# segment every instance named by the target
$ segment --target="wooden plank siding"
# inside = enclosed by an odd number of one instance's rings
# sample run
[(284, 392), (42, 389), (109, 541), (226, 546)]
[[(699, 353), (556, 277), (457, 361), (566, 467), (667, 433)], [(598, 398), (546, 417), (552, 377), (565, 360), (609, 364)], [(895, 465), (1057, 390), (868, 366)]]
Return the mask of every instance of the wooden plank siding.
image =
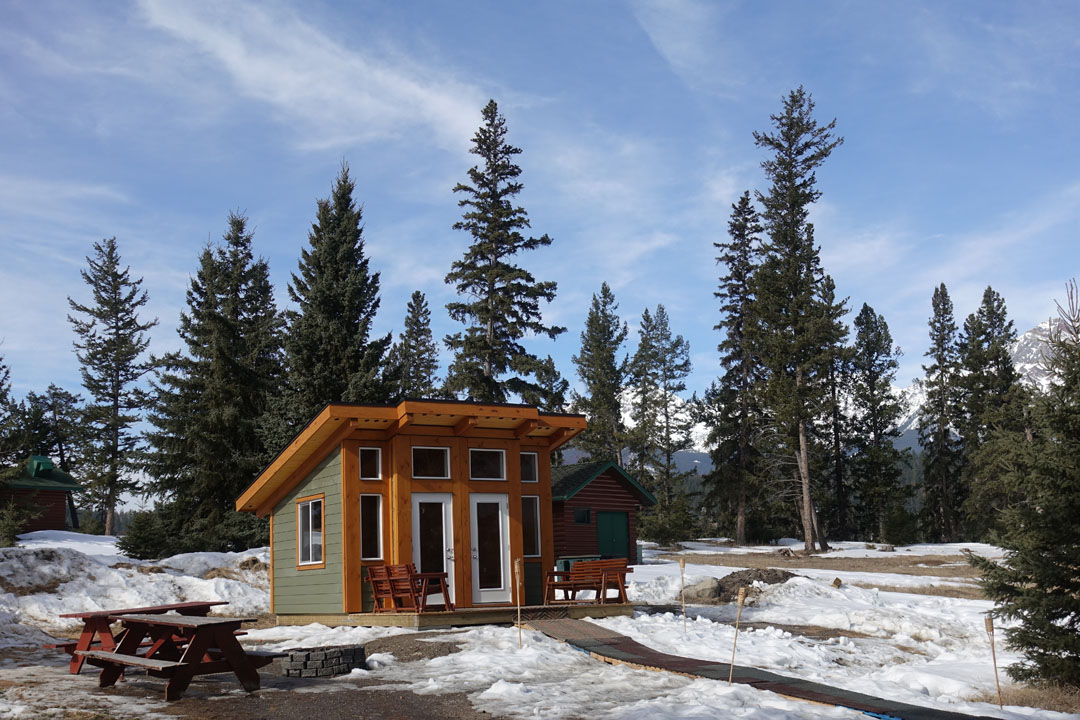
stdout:
[[(605, 472), (567, 500), (553, 503), (554, 538), (555, 544), (554, 553), (556, 558), (581, 555), (597, 555), (599, 551), (598, 544), (597, 513), (601, 511), (626, 512), (628, 517), (629, 553), (635, 555), (638, 498), (619, 480)], [(590, 508), (590, 522), (586, 524), (574, 523), (574, 508)], [(636, 562), (636, 557), (630, 557), (629, 562)]]
[[(335, 448), (299, 483), (274, 508), (273, 589), (275, 614), (283, 614), (307, 612), (340, 613), (343, 608), (343, 538), (341, 484), (341, 454), (339, 446)], [(297, 499), (318, 494), (324, 494), (323, 523), (324, 567), (301, 569), (297, 567)]]
[(0, 490), (0, 504), (5, 506), (13, 499), (16, 506), (25, 507), (39, 515), (23, 525), (19, 532), (31, 532), (43, 530), (67, 530), (67, 514), (68, 490), (29, 490), (15, 489), (13, 490)]

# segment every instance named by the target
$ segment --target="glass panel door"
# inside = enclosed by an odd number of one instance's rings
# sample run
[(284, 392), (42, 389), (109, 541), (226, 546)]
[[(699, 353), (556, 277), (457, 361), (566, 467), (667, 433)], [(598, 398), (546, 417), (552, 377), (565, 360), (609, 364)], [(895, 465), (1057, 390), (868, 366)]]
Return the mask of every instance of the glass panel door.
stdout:
[[(412, 493), (412, 546), (413, 562), (419, 572), (447, 572), (452, 603), (454, 599), (454, 567), (452, 505), (452, 495), (448, 493)], [(440, 604), (444, 602), (441, 593), (431, 597), (431, 604)]]
[(470, 495), (470, 508), (472, 552), (472, 587), (474, 604), (510, 602), (511, 596), (508, 507), (508, 495), (502, 494), (477, 493)]

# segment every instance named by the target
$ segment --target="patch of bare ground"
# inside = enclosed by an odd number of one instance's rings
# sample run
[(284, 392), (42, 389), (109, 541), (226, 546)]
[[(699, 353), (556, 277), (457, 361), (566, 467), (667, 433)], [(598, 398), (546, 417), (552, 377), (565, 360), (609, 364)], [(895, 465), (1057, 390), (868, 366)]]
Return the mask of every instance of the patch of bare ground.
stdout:
[(749, 568), (816, 569), (855, 572), (872, 572), (941, 577), (976, 578), (980, 575), (977, 570), (968, 564), (962, 555), (938, 555), (926, 556), (897, 553), (895, 557), (875, 558), (848, 558), (808, 555), (798, 551), (787, 553), (736, 553), (660, 555), (663, 559), (677, 562), (679, 558), (685, 558), (686, 562), (694, 564)]
[[(1029, 686), (1020, 685), (1002, 687), (1002, 699), (1003, 705), (1029, 707), (1076, 714), (1080, 713), (1080, 689), (1060, 686)], [(971, 698), (972, 701), (997, 704), (998, 700), (996, 691), (988, 691)]]
[[(740, 622), (740, 628), (745, 629), (763, 630), (770, 628), (775, 628), (795, 635), (813, 639), (824, 640), (839, 638), (858, 639), (866, 639), (876, 637), (853, 630), (842, 630), (817, 626), (758, 622)], [(681, 613), (681, 606), (670, 604), (636, 605), (635, 610), (640, 610), (651, 614), (670, 613), (677, 614)], [(734, 622), (715, 620), (716, 622), (734, 626)], [(688, 609), (688, 616), (692, 614)]]
[(900, 586), (860, 582), (853, 582), (852, 586), (868, 589), (877, 589), (884, 592), (893, 592), (980, 600), (987, 599), (979, 585), (952, 585), (942, 586), (936, 585)]

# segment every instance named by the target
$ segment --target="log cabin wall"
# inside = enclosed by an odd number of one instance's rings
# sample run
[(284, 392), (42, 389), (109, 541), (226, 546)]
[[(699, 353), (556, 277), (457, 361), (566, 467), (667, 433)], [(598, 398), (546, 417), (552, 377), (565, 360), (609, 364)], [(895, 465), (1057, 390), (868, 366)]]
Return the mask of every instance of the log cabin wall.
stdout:
[[(556, 559), (567, 556), (599, 555), (597, 513), (603, 511), (626, 512), (628, 521), (630, 562), (635, 562), (637, 511), (640, 501), (625, 485), (610, 472), (605, 472), (567, 500), (553, 502), (555, 550)], [(577, 507), (590, 509), (588, 524), (574, 522), (574, 512)]]

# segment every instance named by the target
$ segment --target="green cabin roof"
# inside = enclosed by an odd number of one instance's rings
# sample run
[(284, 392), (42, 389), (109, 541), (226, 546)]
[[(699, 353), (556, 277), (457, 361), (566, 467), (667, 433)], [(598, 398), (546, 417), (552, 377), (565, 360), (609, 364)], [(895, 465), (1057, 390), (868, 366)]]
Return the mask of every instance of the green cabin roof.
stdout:
[(631, 490), (641, 498), (643, 505), (653, 505), (657, 503), (655, 497), (613, 461), (599, 461), (552, 467), (551, 471), (552, 483), (552, 501), (564, 501), (571, 498), (599, 476), (610, 469), (620, 476), (631, 486)]
[(71, 475), (54, 466), (50, 458), (42, 456), (31, 456), (29, 460), (19, 468), (20, 472), (6, 480), (7, 487), (15, 489), (75, 491), (82, 489), (81, 485), (74, 481)]

